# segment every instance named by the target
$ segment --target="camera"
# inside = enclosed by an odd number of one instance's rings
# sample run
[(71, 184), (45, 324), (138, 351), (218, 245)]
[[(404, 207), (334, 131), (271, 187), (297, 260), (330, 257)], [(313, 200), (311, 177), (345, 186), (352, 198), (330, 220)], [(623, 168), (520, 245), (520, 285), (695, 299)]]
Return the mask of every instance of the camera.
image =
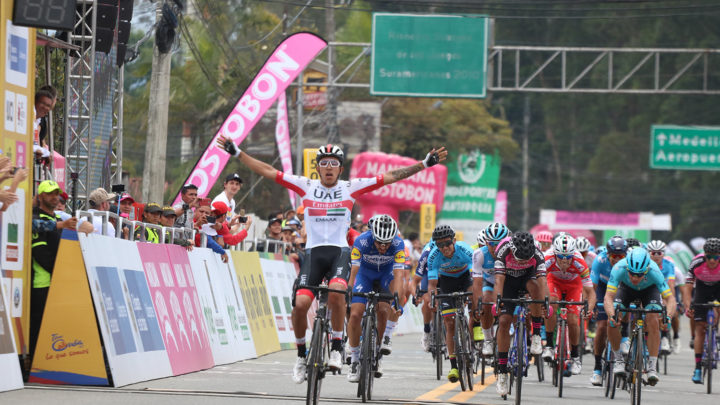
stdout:
[(111, 186), (111, 191), (114, 193), (121, 193), (125, 191), (125, 185), (123, 184), (116, 184)]
[(182, 204), (182, 208), (184, 211), (188, 211), (190, 208), (189, 204), (185, 203)]
[(10, 175), (15, 175), (15, 174), (19, 169), (23, 169), (23, 167), (13, 167), (9, 172)]
[(242, 216), (238, 218), (238, 222), (241, 223), (246, 223), (247, 221), (247, 216)]
[(217, 216), (207, 216), (206, 219), (208, 223), (216, 223)]

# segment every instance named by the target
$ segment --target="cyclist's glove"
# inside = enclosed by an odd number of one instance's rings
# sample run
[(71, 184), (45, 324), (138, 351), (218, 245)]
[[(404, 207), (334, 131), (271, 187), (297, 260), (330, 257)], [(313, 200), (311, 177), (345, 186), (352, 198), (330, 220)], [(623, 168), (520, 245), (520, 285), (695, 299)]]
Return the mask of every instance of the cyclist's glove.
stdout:
[(226, 152), (235, 157), (239, 156), (241, 152), (240, 148), (235, 145), (233, 141), (228, 139), (225, 143), (224, 142), (223, 148)]
[(439, 163), (439, 154), (436, 152), (429, 152), (426, 156), (422, 163), (425, 168), (431, 167)]

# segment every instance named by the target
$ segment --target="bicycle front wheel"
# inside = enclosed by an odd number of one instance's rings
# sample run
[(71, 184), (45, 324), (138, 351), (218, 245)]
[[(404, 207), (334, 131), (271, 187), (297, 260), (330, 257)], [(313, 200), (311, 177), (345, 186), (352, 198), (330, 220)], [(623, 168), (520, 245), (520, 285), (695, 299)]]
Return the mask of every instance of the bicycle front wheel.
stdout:
[(561, 321), (558, 325), (557, 331), (559, 338), (557, 349), (557, 356), (558, 362), (557, 366), (558, 380), (558, 397), (562, 397), (563, 385), (564, 378), (566, 366), (566, 351), (567, 353), (566, 344), (566, 334), (567, 328), (565, 322)]
[(442, 318), (440, 312), (436, 310), (434, 320), (435, 325), (434, 344), (434, 348), (436, 367), (436, 376), (437, 380), (441, 380), (443, 372), (443, 363), (444, 359), (443, 353), (444, 331)]
[(524, 319), (516, 323), (516, 334), (515, 339), (517, 342), (517, 363), (515, 371), (516, 375), (516, 392), (515, 405), (521, 405), (522, 382), (528, 350), (527, 345), (527, 339)]
[(325, 350), (326, 334), (323, 321), (319, 318), (316, 318), (314, 325), (307, 365), (307, 388), (306, 405), (316, 405), (319, 399), (324, 369), (324, 354)]
[(638, 333), (638, 335), (634, 337), (635, 343), (635, 351), (630, 353), (634, 354), (633, 377), (633, 385), (631, 388), (632, 401), (631, 402), (632, 405), (640, 405), (641, 401), (642, 379), (642, 375), (644, 368), (644, 341), (642, 333)]
[(463, 347), (462, 354), (464, 358), (465, 372), (465, 376), (469, 390), (473, 391), (474, 363), (473, 348), (471, 340), (467, 322), (463, 320), (462, 335)]
[(466, 391), (467, 388), (465, 378), (466, 369), (465, 364), (466, 359), (465, 359), (463, 351), (463, 340), (462, 327), (463, 329), (461, 318), (460, 320), (457, 316), (455, 322), (455, 327), (453, 339), (455, 346), (455, 353), (457, 365), (459, 376), (459, 380), (462, 391)]

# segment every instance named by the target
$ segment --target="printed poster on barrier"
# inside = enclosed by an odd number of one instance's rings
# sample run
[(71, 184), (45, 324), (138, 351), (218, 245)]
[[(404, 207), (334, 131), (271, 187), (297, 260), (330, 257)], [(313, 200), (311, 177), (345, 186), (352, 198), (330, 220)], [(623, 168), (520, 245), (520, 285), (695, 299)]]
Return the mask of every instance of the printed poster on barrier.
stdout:
[(58, 250), (58, 257), (63, 258), (55, 263), (52, 280), (34, 355), (29, 381), (47, 384), (108, 385), (108, 380), (99, 331), (85, 267), (77, 232), (64, 230)]
[(296, 273), (295, 268), (292, 263), (285, 261), (276, 259), (273, 254), (262, 253), (260, 261), (263, 272), (265, 278), (277, 331), (280, 344), (285, 349), (290, 349), (294, 347), (295, 337), (292, 327), (291, 316), (292, 307), (291, 303), (293, 283), (296, 278)]
[(500, 172), (500, 156), (484, 154), (477, 150), (451, 153), (446, 165), (448, 169), (448, 178), (444, 201), (437, 223), (452, 225), (456, 231), (462, 232), (466, 235), (475, 235), (477, 230), (490, 224), (494, 219), (494, 211)]
[(18, 187), (16, 194), (18, 198), (17, 202), (10, 205), (7, 210), (2, 215), (1, 247), (3, 247), (0, 251), (0, 265), (3, 270), (8, 270), (19, 271), (23, 269), (24, 245), (24, 232), (25, 222), (24, 218), (25, 196), (25, 191)]
[(267, 291), (267, 286), (263, 274), (258, 253), (252, 252), (230, 251), (235, 268), (244, 303), (246, 303), (247, 314), (256, 350), (256, 354), (260, 356), (280, 350), (280, 346)]
[(205, 248), (196, 248), (188, 253), (201, 308), (205, 321), (215, 364), (224, 364), (255, 357), (255, 350), (245, 315), (240, 290), (235, 278), (227, 265), (216, 259), (216, 255), (212, 250)]
[(79, 237), (99, 324), (112, 372), (114, 386), (121, 386), (141, 381), (171, 376), (173, 372), (159, 320), (168, 321), (165, 317), (160, 316), (154, 292), (148, 285), (143, 266), (136, 243), (95, 234), (85, 235), (80, 233)]
[(18, 357), (15, 347), (13, 332), (10, 321), (10, 312), (3, 294), (2, 288), (0, 288), (0, 368), (2, 376), (0, 379), (0, 392), (5, 391), (23, 388), (23, 383), (21, 371), (19, 366)]
[(213, 367), (214, 362), (196, 289), (193, 275), (186, 250), (178, 245), (163, 245), (138, 242), (137, 247), (139, 251), (155, 306), (167, 352), (174, 376)]

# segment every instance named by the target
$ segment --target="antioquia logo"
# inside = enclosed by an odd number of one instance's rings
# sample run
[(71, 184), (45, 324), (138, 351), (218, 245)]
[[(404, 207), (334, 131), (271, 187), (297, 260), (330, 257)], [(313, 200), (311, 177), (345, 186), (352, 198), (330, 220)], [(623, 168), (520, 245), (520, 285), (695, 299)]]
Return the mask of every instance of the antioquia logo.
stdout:
[(468, 153), (463, 153), (458, 156), (457, 163), (457, 169), (461, 180), (468, 184), (475, 184), (483, 175), (486, 164), (486, 156), (476, 149)]

